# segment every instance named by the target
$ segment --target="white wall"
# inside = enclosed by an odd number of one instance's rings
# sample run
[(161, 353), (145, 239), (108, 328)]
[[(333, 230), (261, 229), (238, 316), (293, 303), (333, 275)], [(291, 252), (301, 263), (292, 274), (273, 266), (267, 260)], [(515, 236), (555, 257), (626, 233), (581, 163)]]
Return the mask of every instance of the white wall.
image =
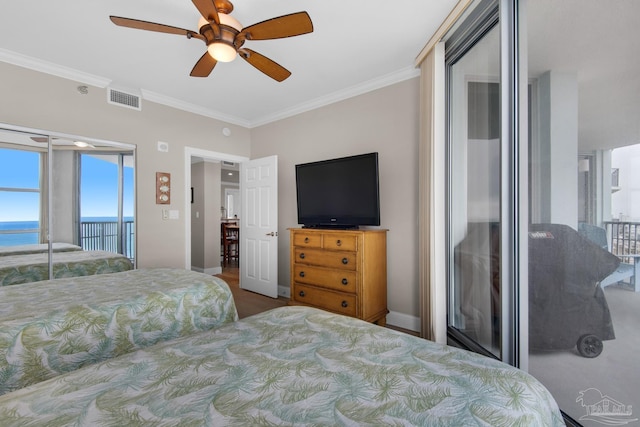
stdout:
[(612, 217), (623, 221), (640, 221), (640, 145), (633, 145), (619, 148), (613, 150), (611, 156), (611, 168), (619, 168), (619, 190), (611, 195), (611, 213)]
[(77, 172), (77, 165), (75, 159), (75, 152), (71, 150), (55, 150), (53, 153), (53, 164), (52, 173), (53, 181), (51, 187), (53, 194), (53, 205), (51, 208), (52, 220), (51, 241), (65, 243), (75, 243), (75, 237), (77, 234), (77, 230), (75, 226), (76, 214), (73, 208), (76, 204), (77, 198), (76, 189), (75, 185)]
[(389, 323), (418, 330), (420, 326), (412, 324), (419, 316), (418, 286), (417, 223), (419, 80), (415, 78), (325, 107), (256, 128), (251, 131), (251, 158), (258, 158), (273, 155), (278, 155), (279, 233), (279, 286), (289, 286), (289, 228), (298, 227), (296, 205), (295, 164), (377, 151), (379, 155), (381, 212), (381, 228), (388, 228), (387, 251), (388, 279), (388, 307), (392, 312), (388, 319)]
[(533, 184), (540, 186), (540, 191), (535, 192), (542, 198), (539, 207), (539, 216), (534, 214), (534, 219), (543, 222), (565, 224), (577, 229), (578, 213), (577, 187), (578, 155), (578, 86), (576, 73), (549, 71), (540, 76), (538, 82), (539, 140), (531, 142), (538, 145), (533, 150), (539, 154), (532, 159), (533, 166), (545, 181)]

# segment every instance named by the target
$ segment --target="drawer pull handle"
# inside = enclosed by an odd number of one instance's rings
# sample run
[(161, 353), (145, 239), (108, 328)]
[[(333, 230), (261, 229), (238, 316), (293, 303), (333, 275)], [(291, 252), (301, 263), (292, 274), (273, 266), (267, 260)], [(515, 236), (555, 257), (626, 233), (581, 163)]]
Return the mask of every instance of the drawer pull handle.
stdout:
[(349, 283), (347, 278), (343, 278), (341, 282), (344, 285), (348, 285), (348, 283)]
[(336, 246), (339, 246), (337, 247), (341, 246), (342, 243), (341, 240), (337, 240), (336, 242)]
[(348, 306), (348, 305), (347, 301), (342, 301), (342, 303), (341, 304), (343, 308), (347, 308)]
[(305, 277), (305, 272), (303, 271), (302, 270), (299, 274), (300, 277)]
[(346, 257), (342, 259), (342, 264), (346, 264), (344, 265), (348, 264), (349, 261)]
[(309, 242), (309, 238), (307, 237), (305, 237), (304, 242), (304, 243), (308, 243)]
[(302, 259), (306, 258), (305, 257), (305, 254), (304, 253), (300, 253), (299, 257)]
[(304, 297), (305, 296), (305, 292), (304, 291), (300, 291), (299, 294), (300, 297)]

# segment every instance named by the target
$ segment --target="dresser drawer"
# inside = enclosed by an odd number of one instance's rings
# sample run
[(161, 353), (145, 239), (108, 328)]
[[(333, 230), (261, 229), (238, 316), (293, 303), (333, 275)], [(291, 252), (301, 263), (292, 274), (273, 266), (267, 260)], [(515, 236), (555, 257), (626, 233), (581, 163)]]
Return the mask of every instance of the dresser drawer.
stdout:
[(320, 248), (322, 245), (322, 235), (315, 233), (307, 233), (301, 232), (293, 234), (293, 245), (301, 247), (311, 247)]
[(294, 261), (297, 264), (301, 263), (311, 265), (349, 270), (357, 270), (356, 254), (351, 252), (325, 251), (326, 250), (317, 249), (295, 248)]
[(294, 295), (291, 297), (297, 302), (313, 306), (346, 315), (351, 316), (356, 316), (356, 296), (352, 294), (344, 294), (295, 283), (294, 286)]
[(314, 267), (302, 264), (294, 264), (294, 276), (292, 279), (298, 282), (315, 285), (344, 292), (356, 293), (356, 272), (348, 270), (326, 269)]
[(323, 249), (334, 250), (357, 251), (357, 237), (354, 235), (346, 235), (348, 236), (337, 234), (327, 233), (323, 235)]

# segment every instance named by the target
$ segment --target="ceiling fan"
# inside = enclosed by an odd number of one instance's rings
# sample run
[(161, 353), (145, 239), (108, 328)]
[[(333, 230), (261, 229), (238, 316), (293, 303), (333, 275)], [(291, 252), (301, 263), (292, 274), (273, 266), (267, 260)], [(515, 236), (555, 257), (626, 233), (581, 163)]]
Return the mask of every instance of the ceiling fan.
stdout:
[(243, 47), (246, 40), (265, 40), (283, 38), (306, 34), (313, 31), (313, 25), (307, 12), (299, 12), (270, 19), (243, 28), (241, 24), (229, 14), (234, 10), (231, 2), (227, 0), (191, 0), (202, 16), (198, 25), (198, 32), (186, 29), (140, 20), (115, 16), (110, 16), (111, 21), (117, 25), (136, 29), (181, 35), (185, 35), (188, 39), (195, 38), (204, 41), (207, 46), (207, 50), (197, 62), (189, 75), (196, 77), (207, 77), (212, 71), (218, 62), (230, 62), (238, 55), (260, 71), (277, 81), (281, 82), (290, 76), (291, 72), (272, 60), (250, 49)]

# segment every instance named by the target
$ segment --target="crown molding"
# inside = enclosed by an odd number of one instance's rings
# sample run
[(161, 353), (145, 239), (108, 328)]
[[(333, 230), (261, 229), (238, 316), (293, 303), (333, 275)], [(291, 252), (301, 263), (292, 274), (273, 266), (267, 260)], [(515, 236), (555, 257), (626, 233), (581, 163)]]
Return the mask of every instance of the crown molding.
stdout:
[(25, 68), (59, 77), (97, 87), (104, 88), (110, 84), (111, 80), (103, 77), (78, 71), (74, 69), (38, 59), (0, 48), (0, 61), (8, 63)]
[[(407, 68), (355, 85), (274, 113), (252, 121), (229, 115), (141, 88), (140, 92), (145, 100), (214, 119), (246, 128), (254, 128), (319, 108), (419, 76), (420, 70), (412, 67)], [(105, 88), (111, 84), (112, 80), (59, 65), (0, 48), (0, 61), (89, 85), (101, 88)]]
[(421, 71), (413, 67), (407, 67), (407, 68), (376, 78), (367, 81), (362, 83), (315, 99), (264, 117), (251, 123), (250, 127), (252, 128), (260, 126), (290, 117), (295, 115), (322, 107), (360, 95), (419, 76)]
[(250, 122), (246, 120), (209, 109), (193, 104), (189, 103), (151, 91), (141, 89), (142, 96), (146, 100), (195, 114), (211, 118), (247, 128), (250, 128)]

